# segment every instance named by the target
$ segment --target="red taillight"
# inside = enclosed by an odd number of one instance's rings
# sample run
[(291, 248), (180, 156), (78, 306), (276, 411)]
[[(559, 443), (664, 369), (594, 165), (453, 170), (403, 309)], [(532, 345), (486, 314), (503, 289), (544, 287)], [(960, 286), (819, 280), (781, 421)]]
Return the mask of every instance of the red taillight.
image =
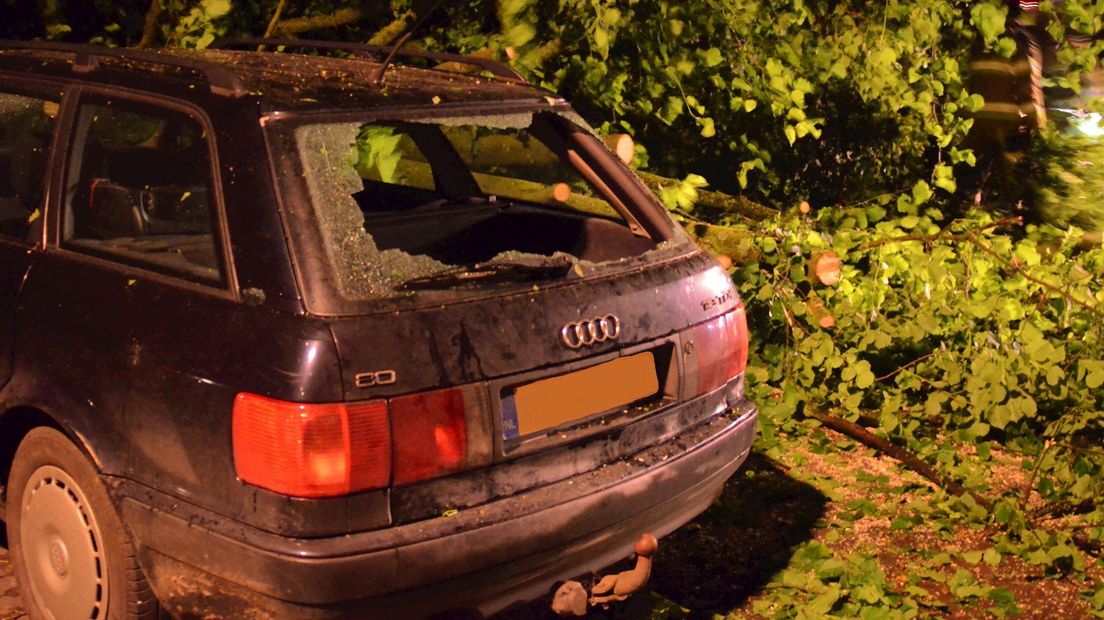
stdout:
[(468, 448), (464, 395), (460, 388), (442, 390), (390, 399), (393, 440), (393, 480), (396, 485), (435, 477), (457, 471), (464, 466)]
[(362, 490), (387, 486), (390, 478), (391, 444), (386, 401), (373, 401), (361, 403), (307, 404), (282, 401), (242, 392), (236, 397), (233, 410), (233, 448), (236, 471), (240, 480), (286, 495), (300, 497), (319, 497), (343, 495)]
[(749, 346), (749, 333), (745, 308), (741, 301), (734, 311), (728, 315), (728, 325), (733, 337), (732, 344), (734, 351), (733, 359), (734, 365), (732, 371), (733, 376), (741, 374), (746, 370)]
[(747, 363), (748, 347), (748, 332), (745, 312), (742, 302), (733, 311), (695, 327), (690, 331), (689, 339), (693, 344), (693, 353), (697, 361), (697, 394), (703, 394), (722, 387), (735, 377), (744, 372)]
[(691, 332), (691, 341), (693, 345), (693, 354), (697, 361), (697, 394), (704, 394), (725, 385), (730, 377), (727, 376), (731, 367), (728, 343), (728, 331), (724, 315), (695, 327)]

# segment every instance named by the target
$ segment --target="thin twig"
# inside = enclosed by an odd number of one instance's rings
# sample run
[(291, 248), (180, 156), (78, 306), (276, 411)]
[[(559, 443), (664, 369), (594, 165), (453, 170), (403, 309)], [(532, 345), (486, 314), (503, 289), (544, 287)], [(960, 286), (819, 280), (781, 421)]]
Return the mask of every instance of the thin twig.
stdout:
[(1087, 538), (1076, 534), (1072, 534), (1071, 539), (1078, 548), (1087, 553), (1095, 557), (1099, 557), (1102, 551), (1104, 551), (1104, 543)]
[(1088, 500), (1075, 504), (1068, 502), (1051, 502), (1031, 512), (1032, 520), (1036, 521), (1049, 520), (1054, 520), (1074, 516), (1078, 516), (1088, 514), (1094, 512), (1099, 506), (1091, 500)]
[(1104, 451), (1097, 449), (1051, 440), (1054, 446), (1065, 448), (1069, 450), (1084, 454), (1090, 454), (1098, 456), (1104, 456)]
[(1080, 306), (1099, 317), (1104, 318), (1104, 311), (1075, 296), (1066, 290), (1037, 278), (1026, 272), (1021, 264), (1007, 260), (993, 249), (979, 241), (975, 235), (971, 234), (965, 239), (994, 258), (1010, 270), (1021, 275), (1026, 279), (1065, 298), (1069, 301)]
[(937, 351), (933, 351), (910, 362), (881, 377), (876, 378), (876, 382), (881, 382), (893, 377), (897, 374), (908, 369), (913, 366), (927, 359), (932, 357), (938, 353), (938, 349)]
[(1017, 217), (1013, 218), (1002, 218), (988, 224), (971, 229), (964, 232), (951, 235), (945, 234), (948, 230), (944, 229), (934, 235), (906, 235), (879, 240), (860, 245), (858, 250), (867, 250), (872, 249), (893, 243), (916, 241), (927, 243), (934, 243), (938, 241), (969, 241), (972, 235), (989, 229), (1022, 224), (1022, 218)]
[(1050, 440), (1044, 441), (1044, 447), (1037, 458), (1030, 478), (1022, 493), (1020, 502), (1026, 512), (1026, 507), (1030, 497), (1031, 491), (1034, 489), (1035, 481), (1042, 466), (1043, 460), (1050, 449), (1055, 443)]

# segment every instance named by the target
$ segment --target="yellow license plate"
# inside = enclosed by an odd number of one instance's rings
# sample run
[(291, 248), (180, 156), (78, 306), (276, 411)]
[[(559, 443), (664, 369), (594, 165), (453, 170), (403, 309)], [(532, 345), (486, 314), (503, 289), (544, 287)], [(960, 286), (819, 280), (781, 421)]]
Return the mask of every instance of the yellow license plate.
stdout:
[(526, 435), (617, 408), (656, 394), (659, 388), (653, 353), (646, 352), (617, 359), (575, 372), (539, 381), (517, 388), (514, 398), (518, 435)]

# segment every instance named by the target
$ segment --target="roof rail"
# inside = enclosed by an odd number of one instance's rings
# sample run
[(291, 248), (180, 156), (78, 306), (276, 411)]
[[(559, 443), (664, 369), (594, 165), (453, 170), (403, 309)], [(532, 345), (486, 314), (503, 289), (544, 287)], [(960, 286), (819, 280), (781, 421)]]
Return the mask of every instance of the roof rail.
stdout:
[[(217, 40), (209, 47), (213, 49), (240, 49), (264, 46), (269, 47), (286, 47), (325, 50), (334, 50), (367, 53), (377, 57), (382, 61), (392, 50), (388, 47), (350, 42), (268, 38), (227, 38)], [(474, 66), (487, 71), (496, 77), (511, 82), (527, 84), (527, 80), (511, 66), (505, 63), (491, 59), (457, 54), (400, 50), (397, 55), (403, 57), (428, 59), (443, 63), (452, 62)]]
[(23, 49), (53, 51), (75, 54), (72, 68), (74, 72), (87, 72), (97, 69), (99, 58), (113, 58), (138, 61), (192, 70), (205, 76), (212, 92), (219, 95), (236, 98), (248, 94), (248, 90), (241, 81), (239, 76), (221, 65), (196, 59), (161, 53), (155, 51), (126, 48), (112, 48), (89, 45), (35, 40), (28, 41), (12, 40), (0, 40), (0, 49)]

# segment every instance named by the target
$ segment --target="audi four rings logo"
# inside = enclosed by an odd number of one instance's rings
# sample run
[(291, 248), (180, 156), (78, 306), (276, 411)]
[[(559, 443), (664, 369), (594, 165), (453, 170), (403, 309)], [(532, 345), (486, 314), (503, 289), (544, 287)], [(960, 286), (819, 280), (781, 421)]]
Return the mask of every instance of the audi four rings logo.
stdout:
[(617, 316), (609, 314), (602, 317), (567, 323), (560, 330), (561, 341), (570, 349), (578, 349), (582, 347), (617, 339), (620, 333), (621, 326)]

